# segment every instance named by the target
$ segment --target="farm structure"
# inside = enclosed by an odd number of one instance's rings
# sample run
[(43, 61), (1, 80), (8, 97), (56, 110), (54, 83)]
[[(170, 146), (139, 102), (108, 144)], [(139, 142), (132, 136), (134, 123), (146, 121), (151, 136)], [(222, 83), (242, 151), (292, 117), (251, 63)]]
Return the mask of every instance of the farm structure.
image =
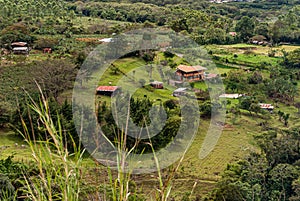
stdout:
[(269, 111), (273, 111), (274, 107), (275, 106), (271, 106), (273, 105), (271, 104), (260, 103), (259, 105), (261, 109), (265, 109)]
[(115, 93), (120, 90), (120, 87), (118, 86), (99, 86), (96, 90), (96, 94), (99, 95), (111, 96)]
[(14, 54), (29, 54), (30, 50), (30, 47), (29, 49), (28, 43), (24, 42), (13, 42), (15, 43), (11, 43), (12, 50)]
[(200, 81), (205, 79), (204, 71), (208, 69), (207, 68), (200, 66), (195, 66), (179, 65), (175, 73), (176, 79), (182, 81), (187, 81), (191, 82), (196, 81)]
[(173, 95), (174, 97), (178, 97), (181, 96), (186, 95), (187, 89), (188, 88), (179, 88), (173, 91)]
[(163, 89), (163, 82), (155, 81), (151, 82), (150, 81), (150, 85), (154, 88), (159, 89)]
[(240, 97), (244, 96), (244, 94), (222, 94), (218, 97), (221, 98), (225, 98), (236, 99)]

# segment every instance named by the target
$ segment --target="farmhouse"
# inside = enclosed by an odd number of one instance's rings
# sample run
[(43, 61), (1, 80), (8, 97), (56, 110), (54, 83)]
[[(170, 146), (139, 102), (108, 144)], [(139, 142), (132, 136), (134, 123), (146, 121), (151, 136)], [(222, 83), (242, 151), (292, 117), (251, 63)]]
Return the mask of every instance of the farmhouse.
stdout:
[(150, 85), (154, 88), (159, 89), (163, 89), (163, 82), (155, 81), (151, 82), (150, 81)]
[(192, 82), (193, 81), (197, 81), (204, 80), (205, 77), (204, 72), (207, 68), (200, 66), (195, 66), (179, 65), (175, 73), (176, 78), (181, 81), (188, 81)]
[(177, 97), (185, 95), (186, 93), (187, 88), (179, 88), (175, 90), (174, 89), (173, 96)]
[(120, 87), (116, 86), (99, 86), (96, 91), (96, 92), (97, 95), (101, 95), (110, 96), (120, 90)]
[(13, 42), (15, 43), (11, 43), (11, 46), (14, 54), (29, 54), (30, 48), (29, 48), (27, 43), (25, 42)]

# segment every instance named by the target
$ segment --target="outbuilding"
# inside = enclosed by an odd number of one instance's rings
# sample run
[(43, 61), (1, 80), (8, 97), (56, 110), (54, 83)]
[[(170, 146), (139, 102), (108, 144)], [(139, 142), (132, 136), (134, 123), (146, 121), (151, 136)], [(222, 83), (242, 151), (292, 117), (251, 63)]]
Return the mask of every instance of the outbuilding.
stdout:
[(96, 91), (96, 94), (99, 95), (111, 96), (112, 95), (121, 89), (119, 88), (121, 87), (115, 86), (99, 86)]
[(186, 95), (187, 89), (188, 88), (179, 88), (173, 91), (173, 96), (177, 97), (181, 96)]
[(151, 82), (150, 81), (150, 85), (154, 88), (159, 89), (163, 89), (163, 82), (155, 81)]

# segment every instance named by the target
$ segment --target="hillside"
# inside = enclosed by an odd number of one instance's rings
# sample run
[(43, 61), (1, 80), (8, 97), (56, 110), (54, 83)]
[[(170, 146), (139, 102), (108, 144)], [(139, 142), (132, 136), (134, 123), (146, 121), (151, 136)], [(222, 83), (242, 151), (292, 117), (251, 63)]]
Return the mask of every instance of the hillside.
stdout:
[(144, 0), (67, 1), (39, 0), (35, 1), (1, 0), (0, 5), (0, 84), (0, 200), (72, 200), (117, 200), (121, 201), (142, 200), (201, 200), (205, 201), (284, 200), (295, 201), (300, 199), (300, 144), (298, 119), (300, 114), (300, 0), (260, 1), (232, 1), (217, 3), (204, 0), (191, 1), (175, 0), (162, 1)]

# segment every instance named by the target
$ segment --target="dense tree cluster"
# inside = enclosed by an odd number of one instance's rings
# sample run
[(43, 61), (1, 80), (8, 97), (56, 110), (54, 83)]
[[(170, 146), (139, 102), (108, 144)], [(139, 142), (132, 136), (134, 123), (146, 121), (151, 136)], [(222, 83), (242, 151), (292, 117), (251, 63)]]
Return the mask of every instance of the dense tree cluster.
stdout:
[(212, 196), (212, 200), (231, 200), (235, 201), (244, 200), (299, 200), (299, 161), (300, 157), (299, 146), (299, 129), (291, 129), (291, 131), (283, 131), (279, 133), (273, 132), (268, 133), (257, 136), (257, 141), (262, 153), (251, 153), (246, 159), (233, 164), (229, 164), (223, 174), (222, 178), (219, 182)]
[[(159, 125), (163, 122), (154, 122), (160, 119), (150, 119), (150, 110), (152, 107), (157, 110), (160, 117), (162, 116), (164, 111), (167, 111), (168, 116), (162, 130), (157, 130), (158, 134), (153, 137), (151, 137), (151, 141), (155, 150), (159, 150), (159, 149), (164, 147), (171, 142), (171, 141), (177, 134), (179, 128), (181, 124), (180, 112), (177, 103), (170, 101), (165, 102), (164, 104), (159, 106), (154, 104), (147, 98), (140, 99), (130, 97), (130, 119), (132, 119), (133, 123), (138, 126), (141, 130), (138, 132), (147, 132), (147, 128), (151, 125)], [(98, 122), (101, 126), (103, 131), (108, 138), (113, 142), (117, 143), (118, 136), (124, 131), (122, 125), (126, 125), (126, 123), (128, 112), (124, 111), (117, 115), (126, 115), (121, 117), (121, 122), (118, 122), (118, 119), (114, 119), (111, 108), (105, 102), (98, 104)], [(152, 150), (148, 143), (150, 142), (149, 139), (136, 139), (127, 135), (127, 142), (126, 146), (130, 149), (135, 146), (137, 152), (151, 152)], [(155, 128), (150, 131), (149, 135), (152, 135), (156, 130)], [(129, 127), (127, 132), (135, 132)], [(117, 104), (128, 104), (128, 102), (122, 103), (122, 98), (121, 102)], [(117, 106), (126, 109), (127, 107)], [(129, 100), (124, 98), (123, 100)]]

